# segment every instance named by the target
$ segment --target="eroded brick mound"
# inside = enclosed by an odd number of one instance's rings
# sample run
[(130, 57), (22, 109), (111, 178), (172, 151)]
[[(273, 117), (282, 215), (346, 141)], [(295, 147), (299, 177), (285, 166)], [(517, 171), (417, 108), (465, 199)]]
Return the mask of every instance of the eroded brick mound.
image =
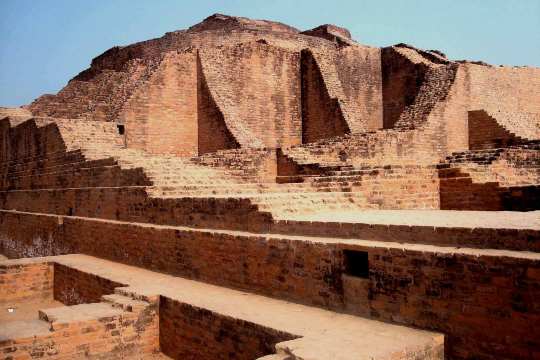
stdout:
[[(45, 344), (51, 353), (76, 359), (91, 346), (96, 357), (163, 358), (158, 349), (175, 358), (283, 359), (287, 358), (498, 359), (536, 359), (540, 336), (533, 325), (538, 318), (540, 224), (536, 210), (540, 209), (540, 69), (500, 67), (448, 60), (443, 53), (400, 44), (382, 49), (357, 44), (346, 29), (327, 24), (303, 32), (283, 24), (216, 14), (186, 30), (167, 33), (164, 37), (106, 51), (56, 95), (44, 95), (29, 106), (16, 109), (0, 108), (0, 253), (12, 258), (82, 253), (108, 260), (72, 255), (0, 263), (0, 302), (40, 300), (32, 306), (67, 305), (43, 310), (28, 331), (15, 322), (0, 328), (0, 339), (9, 331), (0, 351), (14, 357), (42, 356)], [(397, 332), (366, 317), (442, 333), (432, 335), (403, 327)], [(308, 307), (315, 306), (361, 316), (339, 315)], [(66, 340), (60, 322), (74, 334)], [(117, 263), (131, 265), (167, 274), (152, 273)], [(215, 284), (206, 285), (178, 277)]]
[(183, 157), (236, 148), (286, 147), (347, 134), (354, 134), (386, 128), (404, 130), (429, 128), (429, 134), (422, 142), (434, 142), (430, 152), (439, 152), (439, 157), (467, 148), (468, 111), (485, 110), (491, 114), (523, 114), (516, 117), (501, 115), (495, 117), (500, 125), (511, 133), (526, 134), (528, 140), (539, 139), (537, 95), (540, 87), (540, 70), (530, 68), (498, 68), (483, 64), (450, 61), (438, 50), (423, 51), (405, 44), (379, 49), (355, 43), (347, 29), (327, 24), (302, 32), (281, 23), (215, 14), (186, 30), (167, 33), (163, 37), (109, 50), (92, 60), (91, 67), (77, 75), (56, 95), (43, 95), (27, 107), (34, 115), (119, 122), (125, 125), (128, 145), (154, 153), (173, 153)]

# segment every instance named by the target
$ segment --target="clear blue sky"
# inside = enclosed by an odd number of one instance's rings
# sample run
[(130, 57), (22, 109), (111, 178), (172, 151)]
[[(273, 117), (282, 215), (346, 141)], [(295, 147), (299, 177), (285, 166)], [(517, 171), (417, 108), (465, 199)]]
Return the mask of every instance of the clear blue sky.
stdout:
[(0, 0), (0, 106), (15, 106), (28, 103), (43, 93), (55, 93), (63, 87), (70, 78), (89, 66), (91, 59), (111, 47), (162, 36), (165, 32), (186, 28), (217, 12), (227, 14), (280, 21), (301, 29), (308, 29), (324, 23), (331, 23), (348, 28), (358, 42), (375, 46), (385, 46), (401, 42), (409, 43), (421, 48), (442, 50), (452, 59), (482, 60), (494, 64), (540, 66), (540, 0), (454, 0), (448, 1), (426, 0), (351, 0), (347, 1), (331, 0), (240, 0), (218, 1), (199, 0), (195, 1), (167, 0)]

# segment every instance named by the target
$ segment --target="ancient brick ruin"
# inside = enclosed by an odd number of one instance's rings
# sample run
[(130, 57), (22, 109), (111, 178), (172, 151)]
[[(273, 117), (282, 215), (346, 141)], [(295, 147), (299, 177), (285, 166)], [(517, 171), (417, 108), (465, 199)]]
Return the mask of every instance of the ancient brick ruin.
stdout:
[(189, 29), (167, 33), (163, 37), (107, 50), (55, 95), (44, 95), (22, 108), (0, 108), (0, 253), (10, 259), (0, 261), (0, 359), (275, 359), (540, 359), (540, 92), (540, 68), (491, 66), (481, 62), (453, 61), (437, 50), (421, 50), (405, 44), (379, 48), (358, 44), (346, 29), (328, 24), (303, 32), (284, 24), (215, 14)]

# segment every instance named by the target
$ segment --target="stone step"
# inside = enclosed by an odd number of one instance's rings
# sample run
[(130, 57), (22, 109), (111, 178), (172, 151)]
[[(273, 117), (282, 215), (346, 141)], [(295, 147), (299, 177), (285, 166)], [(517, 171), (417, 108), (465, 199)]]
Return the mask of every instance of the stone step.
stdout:
[(119, 308), (127, 312), (138, 312), (142, 310), (150, 305), (148, 302), (139, 300), (132, 299), (131, 297), (115, 293), (115, 294), (104, 295), (101, 297), (104, 303), (110, 303), (114, 307)]
[(36, 156), (32, 156), (19, 158), (10, 160), (4, 162), (0, 162), (0, 167), (4, 168), (5, 167), (17, 166), (17, 165), (30, 163), (35, 162), (52, 161), (56, 159), (63, 159), (67, 157), (75, 157), (79, 158), (83, 156), (83, 152), (79, 149), (77, 150), (67, 151), (63, 151), (51, 152)]
[(59, 324), (105, 318), (116, 317), (120, 316), (125, 313), (122, 309), (116, 308), (107, 303), (90, 303), (88, 304), (83, 304), (46, 309), (39, 310), (39, 319), (48, 322), (51, 326), (51, 330), (54, 330)]
[(293, 360), (295, 359), (291, 356), (286, 354), (271, 354), (261, 357), (260, 357), (255, 360)]
[(16, 177), (28, 175), (40, 175), (48, 173), (55, 173), (65, 171), (74, 171), (80, 169), (87, 169), (105, 166), (117, 166), (116, 162), (111, 158), (107, 158), (105, 159), (84, 161), (79, 161), (42, 167), (38, 168), (33, 168), (26, 170), (14, 172), (8, 172), (8, 177)]

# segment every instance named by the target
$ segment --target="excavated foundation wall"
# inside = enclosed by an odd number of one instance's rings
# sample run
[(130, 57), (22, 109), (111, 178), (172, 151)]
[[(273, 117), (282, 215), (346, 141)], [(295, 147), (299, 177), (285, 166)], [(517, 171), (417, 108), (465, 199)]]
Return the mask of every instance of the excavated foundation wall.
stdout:
[(0, 265), (0, 302), (13, 305), (19, 302), (53, 299), (61, 302), (66, 305), (101, 302), (101, 295), (114, 293), (114, 288), (125, 285), (71, 268), (61, 264), (45, 261), (41, 263), (34, 263), (7, 265)]
[[(57, 217), (3, 212), (1, 218), (0, 251), (10, 257), (25, 256), (24, 252), (37, 247), (48, 254), (83, 253), (133, 265), (230, 287), (240, 288), (271, 296), (364, 315), (375, 318), (443, 332), (447, 335), (447, 357), (459, 359), (479, 357), (489, 359), (532, 358), (539, 345), (540, 334), (534, 325), (540, 318), (540, 310), (533, 305), (540, 294), (540, 262), (503, 251), (495, 254), (483, 250), (465, 249), (449, 252), (427, 245), (422, 249), (364, 243), (320, 243), (261, 236), (206, 232), (88, 220), (66, 217), (60, 225)], [(364, 272), (360, 276), (347, 272), (345, 250), (367, 254)]]
[(83, 272), (71, 267), (56, 263), (54, 263), (54, 299), (61, 302), (66, 305), (73, 305), (87, 303), (95, 303), (103, 301), (101, 296), (114, 293), (114, 288), (126, 285), (119, 283), (91, 274)]
[(191, 305), (178, 302), (163, 296), (160, 299), (160, 343), (162, 352), (174, 359), (199, 359), (203, 360), (224, 359), (240, 359), (250, 360), (275, 353), (274, 344), (293, 339), (297, 337), (238, 319), (226, 317), (205, 309), (198, 308)]
[[(0, 353), (5, 355), (5, 359), (32, 358), (103, 358), (112, 359), (139, 356), (150, 356), (159, 351), (158, 332), (158, 315), (155, 306), (150, 306), (141, 312), (124, 312), (119, 315), (92, 318), (92, 310), (87, 309), (86, 318), (69, 321), (59, 321), (52, 320), (49, 324), (50, 328), (48, 332), (41, 331), (32, 336), (3, 339), (0, 343)], [(101, 302), (101, 294), (110, 294), (114, 287), (123, 285), (55, 263), (44, 262), (27, 264), (23, 263), (0, 265), (0, 279), (1, 301), (16, 307), (18, 302), (38, 299), (52, 300), (54, 291), (54, 299), (69, 305)], [(8, 296), (11, 294), (20, 294), (16, 297)], [(10, 327), (10, 321), (3, 325)], [(41, 319), (45, 325), (47, 319)]]

